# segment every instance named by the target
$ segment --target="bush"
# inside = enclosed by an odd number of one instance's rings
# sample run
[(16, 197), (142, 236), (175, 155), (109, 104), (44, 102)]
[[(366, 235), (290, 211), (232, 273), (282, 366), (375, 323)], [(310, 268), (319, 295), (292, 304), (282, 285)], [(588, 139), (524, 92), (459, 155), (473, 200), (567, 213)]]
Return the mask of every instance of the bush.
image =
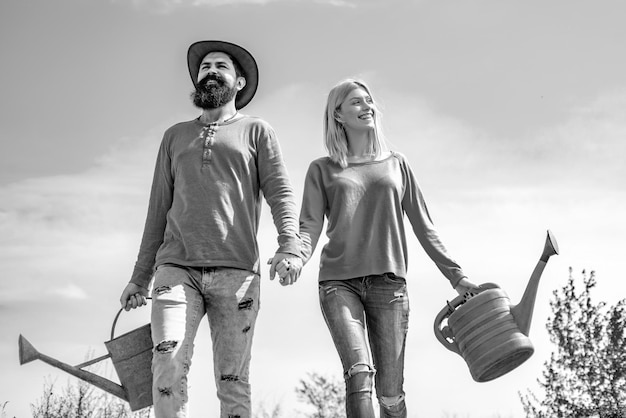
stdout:
[(310, 418), (338, 418), (345, 417), (345, 395), (344, 382), (337, 379), (325, 377), (316, 373), (310, 373), (307, 379), (301, 379), (299, 385), (296, 389), (296, 393), (301, 400), (313, 407), (315, 411), (307, 416)]
[(539, 400), (536, 395), (528, 390), (526, 396), (520, 396), (527, 418), (568, 418), (575, 417), (626, 418), (626, 341), (624, 331), (626, 324), (626, 299), (621, 300), (615, 305), (607, 308), (605, 302), (593, 303), (590, 292), (597, 285), (594, 271), (589, 274), (582, 272), (583, 291), (577, 292), (575, 281), (570, 267), (568, 283), (561, 290), (553, 292), (553, 299), (550, 303), (552, 314), (547, 323), (547, 327), (552, 343), (556, 345), (556, 350), (552, 353), (549, 361), (544, 364), (543, 379), (537, 380), (544, 393), (543, 399)]

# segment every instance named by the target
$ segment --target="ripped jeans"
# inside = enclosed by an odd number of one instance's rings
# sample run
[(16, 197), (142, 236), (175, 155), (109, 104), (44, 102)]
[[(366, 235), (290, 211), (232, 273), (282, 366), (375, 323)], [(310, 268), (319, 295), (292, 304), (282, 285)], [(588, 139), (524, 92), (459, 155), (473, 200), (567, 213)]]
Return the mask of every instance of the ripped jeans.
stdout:
[(392, 274), (366, 276), (347, 280), (320, 281), (319, 292), (321, 309), (339, 355), (343, 366), (346, 386), (346, 410), (347, 418), (375, 418), (371, 397), (373, 379), (380, 407), (380, 418), (407, 416), (403, 386), (404, 355), (409, 313), (409, 303), (405, 280)]
[(196, 334), (201, 320), (207, 314), (213, 346), (213, 360), (217, 395), (220, 401), (222, 418), (251, 418), (251, 393), (249, 381), (249, 368), (254, 328), (259, 307), (260, 278), (257, 274), (243, 270), (228, 268), (190, 268), (168, 264), (158, 266), (154, 279), (151, 322), (152, 336), (155, 345), (152, 365), (154, 410), (156, 418), (187, 418), (187, 376), (191, 362)]

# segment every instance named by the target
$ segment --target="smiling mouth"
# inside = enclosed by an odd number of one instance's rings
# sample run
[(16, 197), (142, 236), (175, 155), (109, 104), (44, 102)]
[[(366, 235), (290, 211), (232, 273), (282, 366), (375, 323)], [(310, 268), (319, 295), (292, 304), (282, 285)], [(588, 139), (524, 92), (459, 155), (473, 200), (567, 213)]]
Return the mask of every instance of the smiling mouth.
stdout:
[(362, 115), (361, 116), (360, 114), (359, 119), (364, 120), (368, 120), (373, 118), (373, 114), (371, 113), (367, 113)]
[(219, 78), (216, 76), (207, 76), (199, 83), (202, 85), (215, 85), (220, 86), (224, 84), (224, 81)]

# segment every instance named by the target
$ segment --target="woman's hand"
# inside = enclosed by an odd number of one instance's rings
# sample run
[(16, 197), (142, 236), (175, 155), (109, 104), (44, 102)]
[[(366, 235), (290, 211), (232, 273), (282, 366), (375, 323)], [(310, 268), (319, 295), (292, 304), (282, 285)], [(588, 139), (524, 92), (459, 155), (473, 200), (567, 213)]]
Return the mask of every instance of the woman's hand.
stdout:
[(479, 287), (470, 281), (465, 277), (459, 281), (459, 282), (454, 289), (456, 290), (459, 295), (464, 295), (469, 293), (469, 296), (473, 296), (477, 294), (480, 290)]

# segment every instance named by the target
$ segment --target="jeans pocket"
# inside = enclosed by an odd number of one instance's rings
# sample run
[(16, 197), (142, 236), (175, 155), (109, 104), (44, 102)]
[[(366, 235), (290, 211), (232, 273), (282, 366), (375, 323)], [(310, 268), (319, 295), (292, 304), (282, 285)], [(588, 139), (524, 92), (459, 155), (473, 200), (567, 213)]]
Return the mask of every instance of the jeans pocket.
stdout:
[(177, 268), (184, 269), (187, 267), (182, 266), (172, 263), (164, 263), (159, 265), (155, 268), (155, 272), (161, 269), (166, 268), (172, 267)]
[(406, 281), (404, 278), (394, 275), (396, 274), (391, 273), (387, 273), (383, 275), (383, 279), (386, 283), (393, 284), (402, 285), (406, 285)]
[(335, 280), (328, 280), (326, 281), (322, 281), (318, 283), (318, 290), (320, 293), (320, 295), (323, 291), (327, 291), (331, 289), (337, 288), (337, 285), (343, 285), (343, 281)]

